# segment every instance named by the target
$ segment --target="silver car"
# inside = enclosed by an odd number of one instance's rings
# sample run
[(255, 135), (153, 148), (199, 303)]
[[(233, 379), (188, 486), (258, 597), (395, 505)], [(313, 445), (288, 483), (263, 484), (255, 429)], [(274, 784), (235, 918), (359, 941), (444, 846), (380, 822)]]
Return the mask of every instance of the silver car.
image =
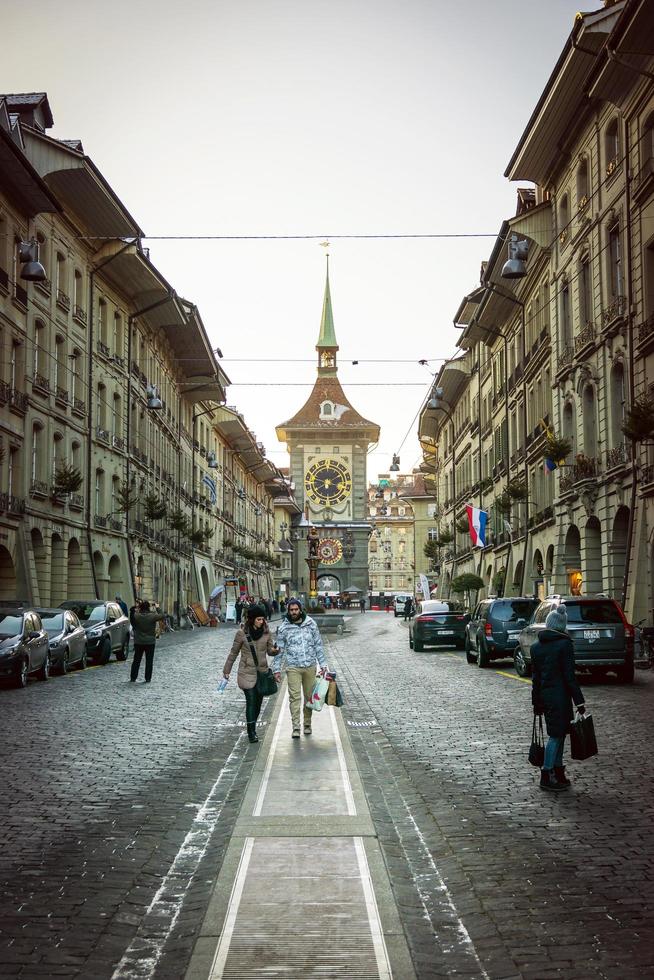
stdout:
[(51, 667), (64, 675), (72, 665), (80, 669), (85, 669), (87, 665), (87, 643), (85, 630), (74, 611), (49, 608), (41, 608), (36, 610), (48, 635)]

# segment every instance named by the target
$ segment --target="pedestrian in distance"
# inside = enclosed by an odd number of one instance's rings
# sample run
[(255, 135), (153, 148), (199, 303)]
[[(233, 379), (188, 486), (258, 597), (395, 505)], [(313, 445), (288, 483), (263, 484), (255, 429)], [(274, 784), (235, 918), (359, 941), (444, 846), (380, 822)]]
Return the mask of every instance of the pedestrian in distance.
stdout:
[(548, 737), (541, 775), (540, 787), (544, 790), (557, 792), (568, 789), (570, 781), (566, 776), (563, 761), (564, 742), (573, 718), (573, 701), (580, 714), (585, 714), (584, 697), (575, 677), (573, 642), (567, 632), (567, 616), (565, 605), (560, 604), (552, 608), (546, 618), (545, 629), (540, 632), (537, 642), (531, 647), (532, 673), (532, 702), (534, 715), (544, 715)]
[(241, 623), (242, 616), (243, 610), (243, 604), (240, 598), (235, 601), (235, 625), (238, 627)]
[(118, 593), (115, 597), (115, 600), (119, 606), (123, 614), (127, 617), (129, 617), (129, 611), (128, 607), (126, 603)]
[(150, 683), (152, 678), (157, 624), (165, 618), (158, 605), (152, 604), (146, 600), (141, 600), (138, 605), (131, 608), (129, 616), (134, 632), (134, 652), (130, 675), (130, 683), (137, 680), (143, 655), (145, 655), (145, 682)]
[(408, 597), (405, 601), (403, 610), (404, 614), (404, 620), (405, 622), (410, 620), (413, 613), (413, 601), (411, 597)]
[[(236, 658), (240, 656), (236, 683), (245, 695), (247, 732), (249, 741), (254, 743), (259, 741), (256, 731), (256, 725), (264, 696), (257, 691), (257, 669), (265, 673), (269, 669), (267, 657), (277, 654), (277, 648), (268, 627), (263, 606), (253, 604), (249, 606), (245, 623), (236, 632), (230, 652), (223, 668), (223, 677), (228, 680)], [(253, 647), (256, 655), (256, 664), (252, 651)]]
[(281, 682), (281, 664), (284, 656), (286, 660), (286, 672), (289, 695), (289, 704), (292, 723), (292, 738), (300, 738), (300, 712), (302, 696), (304, 694), (304, 706), (303, 715), (305, 735), (311, 735), (312, 710), (306, 707), (306, 702), (310, 701), (316, 677), (316, 665), (320, 667), (323, 674), (327, 669), (320, 633), (316, 623), (304, 610), (300, 599), (293, 598), (288, 601), (286, 615), (277, 631), (277, 645), (279, 650), (272, 667), (276, 680)]
[(359, 601), (360, 611), (361, 613), (365, 613), (366, 609), (366, 601), (365, 597), (361, 597)]

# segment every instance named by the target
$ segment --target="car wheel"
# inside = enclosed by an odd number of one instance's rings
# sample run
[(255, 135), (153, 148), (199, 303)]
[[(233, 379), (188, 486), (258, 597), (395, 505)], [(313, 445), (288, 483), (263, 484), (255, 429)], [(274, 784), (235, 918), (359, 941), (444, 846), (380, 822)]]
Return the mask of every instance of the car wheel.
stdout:
[(468, 664), (475, 664), (477, 661), (477, 659), (471, 652), (470, 642), (468, 637), (466, 637), (464, 650), (465, 648), (466, 659)]
[(414, 639), (413, 643), (413, 647), (415, 651), (419, 652), (423, 652), (424, 648), (424, 647), (423, 643), (418, 641)]
[(481, 640), (478, 645), (477, 664), (478, 668), (487, 668), (490, 664), (491, 660), (488, 649), (484, 640)]
[(70, 655), (68, 650), (66, 648), (63, 653), (62, 659), (58, 665), (58, 669), (60, 674), (64, 675), (68, 673), (69, 667), (69, 661)]
[(29, 666), (27, 659), (24, 658), (21, 662), (19, 671), (15, 679), (15, 686), (18, 688), (25, 688), (28, 682)]
[(126, 661), (128, 657), (129, 641), (129, 635), (125, 640), (121, 648), (118, 652), (116, 656), (118, 661)]
[(47, 681), (50, 675), (50, 658), (49, 651), (42, 665), (36, 673), (37, 678), (41, 681)]
[(80, 659), (77, 663), (77, 670), (85, 670), (88, 665), (88, 655), (87, 650), (85, 645), (82, 655)]
[(622, 684), (631, 684), (634, 680), (634, 664), (633, 662), (627, 663), (623, 666), (618, 668), (616, 671), (618, 682)]
[(531, 676), (531, 665), (526, 660), (523, 652), (519, 646), (518, 646), (514, 652), (514, 664), (516, 671), (520, 677), (527, 677)]
[(100, 648), (99, 657), (99, 664), (104, 665), (108, 663), (110, 659), (112, 650), (111, 643), (110, 639), (106, 636)]

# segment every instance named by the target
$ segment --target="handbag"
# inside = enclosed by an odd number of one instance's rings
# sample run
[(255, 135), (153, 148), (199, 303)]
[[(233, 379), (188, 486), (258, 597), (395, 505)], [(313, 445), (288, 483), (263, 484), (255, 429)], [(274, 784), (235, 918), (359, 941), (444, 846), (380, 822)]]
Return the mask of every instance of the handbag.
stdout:
[(262, 696), (270, 696), (276, 694), (278, 690), (278, 686), (273, 673), (269, 667), (266, 672), (259, 671), (258, 660), (255, 647), (250, 636), (246, 633), (245, 635), (257, 670), (256, 690)]
[(582, 715), (577, 713), (574, 720), (571, 724), (570, 731), (571, 757), (576, 760), (584, 760), (598, 754), (598, 748), (594, 730), (594, 723), (591, 715), (587, 714)]
[(532, 739), (528, 755), (528, 760), (530, 764), (541, 769), (543, 767), (545, 754), (542, 715), (534, 715), (532, 731)]
[(329, 688), (329, 682), (323, 676), (317, 676), (314, 685), (310, 699), (306, 703), (306, 707), (316, 711), (321, 711), (325, 701)]
[(325, 701), (327, 705), (340, 708), (343, 704), (343, 698), (336, 682), (336, 674), (333, 672), (326, 675), (329, 685)]

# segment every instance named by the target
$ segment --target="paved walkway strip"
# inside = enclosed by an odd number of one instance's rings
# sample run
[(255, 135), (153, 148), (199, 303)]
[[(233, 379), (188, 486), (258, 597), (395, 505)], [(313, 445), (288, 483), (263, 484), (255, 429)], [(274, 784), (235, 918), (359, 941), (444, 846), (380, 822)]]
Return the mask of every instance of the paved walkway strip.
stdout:
[(256, 980), (266, 978), (341, 980), (413, 980), (415, 976), (361, 784), (340, 713), (327, 707), (314, 715), (313, 735), (291, 740), (287, 697), (279, 695), (272, 724), (258, 750), (259, 756), (185, 980)]

